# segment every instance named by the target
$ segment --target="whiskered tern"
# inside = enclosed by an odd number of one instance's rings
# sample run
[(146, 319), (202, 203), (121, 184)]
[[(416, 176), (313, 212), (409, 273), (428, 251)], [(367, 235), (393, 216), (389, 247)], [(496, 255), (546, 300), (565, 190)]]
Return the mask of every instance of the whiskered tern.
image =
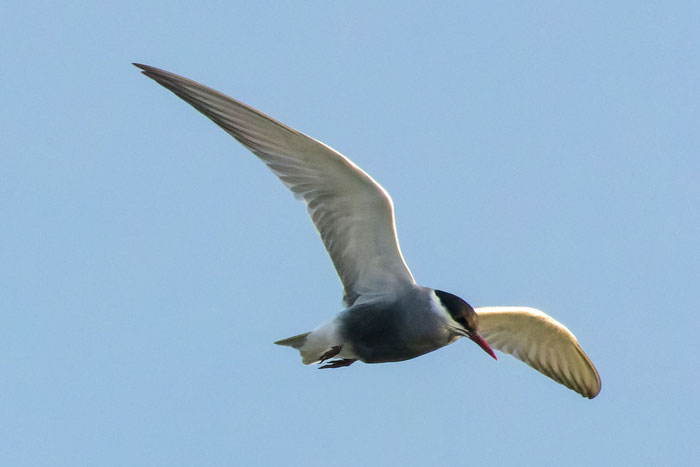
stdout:
[(275, 342), (299, 350), (304, 364), (322, 364), (321, 368), (347, 367), (358, 360), (367, 363), (395, 362), (410, 359), (443, 347), (463, 337), (469, 338), (495, 359), (493, 348), (513, 356), (549, 377), (588, 398), (596, 397), (601, 387), (599, 375), (575, 337), (565, 326), (539, 310), (523, 307), (473, 307), (456, 295), (418, 285), (407, 266), (400, 250), (395, 228), (393, 203), (387, 191), (354, 163), (328, 146), (224, 94), (178, 75), (150, 66), (135, 64), (147, 76), (173, 92), (226, 131), (263, 161), (297, 197), (304, 201), (344, 287), (344, 309), (331, 320), (308, 332)]

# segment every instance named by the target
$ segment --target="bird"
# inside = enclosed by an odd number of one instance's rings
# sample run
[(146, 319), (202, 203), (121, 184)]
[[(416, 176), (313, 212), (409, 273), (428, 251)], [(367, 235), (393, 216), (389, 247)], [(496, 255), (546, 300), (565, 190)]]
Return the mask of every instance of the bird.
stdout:
[(434, 351), (466, 336), (496, 360), (494, 349), (517, 358), (536, 370), (589, 399), (596, 397), (601, 390), (601, 381), (597, 370), (569, 329), (542, 311), (527, 307), (493, 306), (475, 308), (457, 295), (417, 284), (402, 255), (396, 231), (393, 202), (388, 192), (369, 175), (349, 159), (325, 144), (290, 127), (239, 101), (199, 83), (173, 73), (144, 64), (134, 63), (147, 76), (174, 93), (210, 119), (254, 154), (304, 203), (335, 268), (344, 289), (343, 309), (330, 320), (307, 332), (274, 342), (298, 350), (305, 365), (318, 364), (321, 369), (346, 367), (358, 361), (370, 364), (403, 361)]

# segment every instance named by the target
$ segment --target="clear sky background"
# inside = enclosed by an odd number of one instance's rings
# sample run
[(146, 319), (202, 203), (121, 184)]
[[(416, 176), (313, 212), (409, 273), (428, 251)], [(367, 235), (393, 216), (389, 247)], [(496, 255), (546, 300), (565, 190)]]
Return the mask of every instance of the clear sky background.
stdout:
[[(700, 7), (697, 2), (300, 2), (7, 2), (0, 8), (0, 128), (0, 466), (386, 465), (689, 465), (700, 460), (698, 332), (700, 121)], [(586, 400), (503, 353), (496, 362), (467, 340), (407, 362), (324, 371), (302, 365), (296, 352), (271, 342), (314, 328), (341, 310), (342, 287), (303, 207), (251, 153), (182, 101), (139, 73), (132, 61), (161, 67), (217, 88), (336, 148), (370, 173), (393, 197), (403, 255), (420, 283), (456, 293), (474, 305), (526, 305), (540, 308), (570, 327), (597, 366), (604, 386), (596, 400)]]

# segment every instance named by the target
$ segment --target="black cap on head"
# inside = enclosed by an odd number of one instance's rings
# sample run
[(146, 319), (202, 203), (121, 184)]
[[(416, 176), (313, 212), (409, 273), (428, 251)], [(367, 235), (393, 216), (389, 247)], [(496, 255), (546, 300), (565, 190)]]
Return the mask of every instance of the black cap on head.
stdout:
[(435, 290), (436, 295), (454, 320), (464, 328), (465, 333), (464, 335), (476, 343), (486, 352), (495, 359), (498, 359), (490, 346), (478, 333), (478, 315), (471, 305), (462, 299), (452, 294), (443, 291)]
[(478, 317), (472, 306), (458, 296), (439, 290), (435, 290), (436, 294), (453, 319), (465, 328), (466, 330), (474, 333), (478, 331)]

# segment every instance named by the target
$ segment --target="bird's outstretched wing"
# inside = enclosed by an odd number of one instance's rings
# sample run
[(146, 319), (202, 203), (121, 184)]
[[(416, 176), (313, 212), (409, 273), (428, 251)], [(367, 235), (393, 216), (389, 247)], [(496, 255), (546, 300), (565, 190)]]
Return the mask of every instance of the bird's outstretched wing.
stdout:
[(601, 382), (597, 370), (582, 349), (574, 335), (563, 325), (546, 314), (533, 308), (513, 307), (483, 307), (475, 309), (479, 319), (479, 333), (493, 348), (512, 355), (547, 376), (588, 398), (593, 398), (600, 392)]
[(303, 199), (341, 280), (345, 290), (344, 302), (349, 306), (363, 296), (376, 296), (399, 291), (403, 287), (414, 284), (413, 278), (401, 254), (395, 229), (393, 203), (388, 193), (366, 173), (338, 152), (318, 141), (279, 122), (254, 109), (219, 92), (191, 80), (160, 69), (135, 63), (145, 74), (177, 95), (213, 121), (261, 159), (297, 197)]

